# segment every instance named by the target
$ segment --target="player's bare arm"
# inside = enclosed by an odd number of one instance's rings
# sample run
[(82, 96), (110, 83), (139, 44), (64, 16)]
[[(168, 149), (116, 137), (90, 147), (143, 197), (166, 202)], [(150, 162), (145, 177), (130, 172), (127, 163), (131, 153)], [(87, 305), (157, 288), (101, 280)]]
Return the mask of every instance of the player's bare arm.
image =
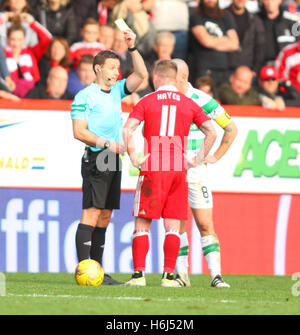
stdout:
[(203, 164), (206, 157), (209, 153), (217, 137), (215, 129), (212, 122), (210, 121), (206, 121), (200, 125), (199, 129), (204, 133), (205, 137), (202, 145), (200, 149), (197, 153), (197, 163), (199, 164)]
[(133, 132), (136, 130), (140, 123), (140, 121), (134, 118), (129, 118), (126, 123), (123, 129), (123, 133), (124, 143), (125, 143), (127, 152), (134, 167), (139, 168), (141, 168), (141, 165), (147, 160), (150, 155), (150, 153), (145, 156), (139, 158), (136, 152), (134, 140), (133, 136)]
[[(130, 52), (131, 54), (133, 65), (133, 73), (129, 75), (127, 79), (126, 78), (126, 83), (127, 89), (131, 92), (132, 92), (136, 91), (141, 84), (148, 78), (148, 72), (143, 59), (141, 55), (137, 49), (134, 49), (136, 50)], [(125, 39), (128, 47), (130, 49), (135, 47), (136, 35), (132, 30), (128, 30), (124, 32)]]
[(184, 155), (185, 158), (187, 162), (187, 166), (188, 168), (195, 167), (198, 165), (204, 164), (205, 160), (215, 141), (217, 136), (215, 130), (215, 129), (211, 121), (209, 120), (210, 121), (205, 121), (201, 126), (197, 127), (204, 133), (205, 137), (201, 147), (196, 153), (196, 154), (193, 158), (189, 157), (185, 154)]
[(218, 160), (220, 160), (228, 150), (233, 142), (237, 134), (237, 128), (233, 120), (224, 128), (224, 133), (221, 142), (219, 146), (216, 150), (214, 154), (206, 156), (205, 161), (205, 163), (215, 164)]
[[(87, 145), (96, 147), (100, 148), (104, 148), (107, 141), (106, 139), (98, 137), (87, 129), (88, 121), (89, 120), (85, 120), (75, 119), (72, 121), (73, 129), (73, 135), (75, 139), (79, 140)], [(122, 143), (114, 142), (110, 142), (110, 144), (109, 149), (113, 152), (117, 154), (123, 154), (125, 151), (125, 147)]]

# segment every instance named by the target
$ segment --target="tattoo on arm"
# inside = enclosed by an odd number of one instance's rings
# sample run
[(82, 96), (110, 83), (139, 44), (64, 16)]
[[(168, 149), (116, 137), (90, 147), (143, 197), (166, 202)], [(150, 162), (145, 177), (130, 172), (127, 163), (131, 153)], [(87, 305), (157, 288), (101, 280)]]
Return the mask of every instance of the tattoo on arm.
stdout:
[(206, 136), (199, 151), (198, 158), (199, 159), (204, 159), (209, 152), (211, 148), (215, 141), (216, 137), (215, 130), (213, 125), (210, 120), (206, 122), (204, 122), (199, 128)]

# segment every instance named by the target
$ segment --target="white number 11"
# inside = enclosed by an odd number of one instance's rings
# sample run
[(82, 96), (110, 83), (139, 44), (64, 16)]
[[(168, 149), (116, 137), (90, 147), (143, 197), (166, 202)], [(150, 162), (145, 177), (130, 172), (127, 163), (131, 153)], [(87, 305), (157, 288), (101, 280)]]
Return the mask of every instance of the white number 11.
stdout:
[[(162, 106), (161, 121), (160, 132), (160, 136), (174, 136), (175, 125), (176, 117), (176, 105), (170, 105), (172, 106), (164, 105)], [(168, 134), (167, 131), (167, 127), (168, 129)], [(170, 106), (170, 110), (169, 112), (169, 108)]]

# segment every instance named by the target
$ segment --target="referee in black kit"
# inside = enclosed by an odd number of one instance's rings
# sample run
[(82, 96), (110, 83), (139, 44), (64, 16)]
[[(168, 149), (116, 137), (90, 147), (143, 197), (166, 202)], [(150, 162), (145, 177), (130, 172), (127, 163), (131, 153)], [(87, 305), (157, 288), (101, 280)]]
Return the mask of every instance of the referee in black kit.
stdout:
[[(136, 36), (130, 29), (123, 33), (133, 60), (133, 73), (126, 79), (118, 80), (120, 63), (119, 57), (114, 52), (106, 50), (101, 52), (94, 57), (93, 68), (96, 74), (96, 79), (94, 83), (77, 93), (71, 106), (71, 114), (74, 137), (87, 145), (86, 150), (82, 159), (83, 195), (83, 206), (82, 215), (76, 233), (76, 245), (78, 261), (90, 258), (96, 260), (102, 265), (102, 258), (104, 249), (106, 229), (110, 221), (113, 209), (120, 209), (121, 172), (119, 161), (119, 154), (125, 153), (125, 147), (121, 142), (122, 136), (121, 99), (135, 91), (143, 81), (147, 79), (148, 73), (142, 57), (135, 47)], [(123, 284), (105, 274), (102, 285), (118, 285)]]

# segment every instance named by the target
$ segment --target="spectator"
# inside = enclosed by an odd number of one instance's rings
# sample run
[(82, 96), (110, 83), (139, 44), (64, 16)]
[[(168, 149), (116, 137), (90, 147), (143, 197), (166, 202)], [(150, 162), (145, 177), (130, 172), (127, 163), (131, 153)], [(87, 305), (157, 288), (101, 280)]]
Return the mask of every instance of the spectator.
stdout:
[(7, 99), (14, 101), (18, 101), (21, 99), (20, 98), (12, 94), (10, 93), (15, 90), (16, 86), (13, 80), (11, 79), (6, 62), (6, 57), (3, 50), (3, 49), (0, 43), (0, 98)]
[(108, 22), (113, 22), (113, 20), (111, 20), (112, 12), (113, 9), (116, 4), (120, 2), (120, 0), (102, 0), (98, 2), (97, 12), (98, 14), (98, 18), (100, 25), (104, 25), (110, 23)]
[(72, 5), (76, 18), (76, 24), (78, 28), (77, 37), (76, 41), (80, 41), (81, 37), (81, 30), (83, 27), (84, 22), (89, 18), (92, 18), (98, 21), (97, 6), (97, 0), (75, 0), (77, 1), (72, 1), (71, 7)]
[(10, 73), (10, 76), (15, 83), (16, 87), (14, 94), (20, 97), (24, 97), (26, 94), (35, 84), (40, 79), (40, 75), (38, 67), (38, 63), (39, 61), (46, 51), (52, 38), (51, 34), (37, 22), (34, 19), (29, 13), (20, 13), (20, 20), (27, 22), (32, 29), (36, 31), (39, 41), (34, 47), (24, 47), (25, 35), (25, 29), (21, 26), (20, 21), (16, 21), (7, 31), (7, 38), (8, 46), (4, 51), (6, 56), (8, 69)]
[(5, 90), (0, 89), (0, 98), (5, 99), (11, 100), (17, 102), (21, 100), (19, 97), (9, 92), (8, 92)]
[(284, 82), (280, 82), (279, 85), (279, 93), (282, 98), (284, 99), (286, 107), (291, 107), (300, 106), (300, 95), (298, 91), (295, 88), (290, 81), (286, 81)]
[(153, 16), (152, 13), (155, 3), (158, 0), (143, 0), (139, 1), (129, 1), (131, 2), (127, 5), (127, 9), (133, 13), (139, 12), (144, 10), (145, 11), (148, 13), (150, 18), (154, 17)]
[(27, 0), (27, 1), (31, 8), (36, 8), (39, 4), (41, 0)]
[(170, 32), (166, 31), (162, 31), (157, 33), (151, 52), (149, 54), (145, 59), (148, 69), (151, 68), (156, 60), (169, 60), (173, 58), (173, 54), (175, 46), (176, 40), (174, 34)]
[(284, 2), (284, 9), (288, 16), (290, 14), (293, 20), (295, 20), (300, 21), (300, 0), (289, 0)]
[(101, 44), (102, 42), (102, 44), (106, 50), (111, 50), (114, 40), (114, 28), (108, 25), (101, 25), (99, 30), (98, 39)]
[(153, 19), (153, 11), (155, 3), (158, 0), (141, 0), (142, 6), (142, 7), (148, 14), (150, 19)]
[(92, 18), (88, 18), (85, 22), (81, 31), (82, 41), (74, 43), (70, 48), (70, 56), (73, 63), (73, 67), (76, 69), (82, 56), (82, 55), (89, 54), (94, 56), (101, 51), (105, 49), (104, 45), (98, 41), (100, 27), (98, 22)]
[(14, 81), (11, 79), (10, 75), (6, 62), (6, 57), (5, 55), (2, 47), (0, 43), (0, 89), (6, 91), (10, 92), (14, 91), (16, 86), (15, 85)]
[(257, 75), (263, 64), (265, 56), (265, 32), (263, 24), (261, 20), (257, 15), (249, 13), (245, 6), (248, 0), (233, 0), (231, 6), (227, 8), (234, 18), (240, 43), (240, 47), (239, 50), (228, 54), (230, 71), (232, 72), (239, 66), (244, 65), (250, 67)]
[(113, 7), (110, 24), (117, 19), (122, 18), (126, 21), (129, 26), (135, 33), (137, 35), (136, 46), (141, 53), (145, 56), (149, 53), (152, 47), (154, 41), (155, 35), (155, 29), (152, 23), (148, 13), (142, 8), (139, 0), (122, 0)]
[(68, 72), (63, 67), (57, 66), (50, 69), (47, 79), (47, 87), (40, 85), (35, 87), (28, 92), (25, 98), (30, 99), (45, 99), (66, 100), (72, 100), (74, 96), (66, 91), (67, 84), (68, 80)]
[(281, 50), (276, 60), (275, 64), (278, 71), (279, 80), (290, 81), (300, 94), (300, 38), (298, 38), (298, 42), (290, 45)]
[(73, 8), (62, 5), (62, 0), (41, 0), (42, 4), (37, 8), (35, 16), (39, 22), (51, 32), (53, 36), (58, 36), (63, 37), (67, 40), (69, 45), (73, 44), (77, 39), (77, 22), (75, 14)]
[(236, 70), (230, 77), (230, 81), (227, 83), (223, 83), (219, 88), (218, 92), (220, 101), (222, 104), (235, 105), (260, 105), (260, 101), (258, 92), (253, 88), (251, 87), (253, 78), (253, 74), (252, 70), (248, 67), (244, 66), (239, 66)]
[(265, 50), (265, 63), (269, 62), (273, 63), (276, 57), (283, 48), (288, 45), (296, 42), (296, 37), (292, 35), (292, 28), (295, 22), (289, 18), (287, 18), (282, 5), (282, 0), (261, 0), (261, 11), (259, 15), (263, 22), (265, 28), (266, 34), (266, 40), (267, 44)]
[(133, 68), (132, 59), (128, 50), (127, 44), (124, 38), (124, 33), (118, 29), (115, 29), (114, 34), (114, 42), (112, 48), (112, 50), (116, 52), (119, 55), (120, 59), (120, 70), (122, 78), (126, 78), (127, 77), (129, 73)]
[(174, 51), (174, 58), (186, 59), (188, 44), (189, 15), (187, 1), (181, 0), (155, 0), (155, 4), (153, 10), (153, 17), (152, 21), (155, 28), (157, 32), (162, 31), (169, 31), (173, 33), (175, 37), (176, 41)]
[[(11, 25), (14, 17), (18, 16), (22, 13), (26, 13), (33, 14), (33, 13), (29, 4), (29, 1), (23, 0), (16, 1), (14, 0), (5, 0), (2, 5), (0, 11), (1, 11), (0, 22), (0, 37), (2, 46), (5, 47), (7, 46), (7, 30)], [(35, 45), (38, 41), (38, 39), (35, 31), (29, 27), (28, 23), (22, 20), (21, 24), (25, 31), (25, 37), (24, 46), (31, 46)]]
[[(35, 8), (40, 2), (40, 0), (27, 0), (27, 2), (30, 7), (31, 8)], [(3, 5), (3, 4), (8, 0), (0, 0), (0, 9)]]
[(214, 97), (215, 81), (214, 83), (213, 79), (208, 76), (204, 76), (196, 79), (195, 84), (195, 88), (196, 88), (203, 91), (212, 97)]
[(39, 63), (39, 67), (41, 79), (39, 83), (46, 85), (46, 81), (49, 72), (51, 68), (56, 66), (60, 66), (64, 67), (69, 72), (70, 61), (69, 48), (68, 42), (62, 37), (54, 37), (51, 41), (49, 46), (45, 54), (42, 58)]
[(229, 74), (229, 67), (227, 53), (237, 51), (239, 47), (239, 42), (237, 33), (235, 29), (235, 25), (234, 20), (231, 14), (220, 9), (217, 0), (201, 0), (197, 8), (191, 11), (190, 22), (191, 36), (192, 38), (190, 47), (191, 57), (189, 60), (191, 72), (195, 76), (190, 79), (193, 83), (197, 77), (205, 75), (211, 76), (216, 83), (219, 84), (228, 80)]
[(282, 110), (287, 106), (289, 107), (294, 106), (300, 106), (300, 95), (290, 81), (279, 81), (278, 73), (275, 67), (269, 66), (265, 66), (260, 70), (259, 81), (259, 91), (262, 104), (265, 108), (277, 109)]
[[(126, 9), (132, 13), (133, 14), (142, 12), (146, 12), (149, 16), (149, 18), (152, 18), (153, 17), (152, 12), (153, 7), (154, 9), (155, 2), (158, 0), (126, 0)], [(120, 2), (119, 0), (118, 4)]]
[(259, 12), (259, 0), (248, 0), (246, 3), (246, 7), (249, 12), (255, 14)]
[(278, 78), (275, 67), (266, 65), (262, 68), (259, 74), (259, 78), (258, 82), (259, 86), (258, 93), (259, 91), (262, 106), (269, 109), (274, 109), (285, 110), (285, 103), (283, 99), (279, 94), (279, 85)]
[(152, 47), (152, 51), (149, 53), (148, 57), (145, 58), (145, 63), (148, 71), (149, 77), (149, 86), (144, 93), (148, 95), (149, 91), (153, 91), (154, 89), (151, 76), (152, 69), (154, 65), (154, 63), (158, 60), (168, 60), (172, 59), (174, 49), (176, 40), (175, 41), (175, 37), (171, 32), (165, 31), (163, 32), (158, 32), (156, 36), (155, 41)]
[[(223, 9), (229, 6), (232, 1), (233, 0), (219, 0), (218, 3), (219, 3), (219, 7), (222, 9)], [(200, 2), (197, 0), (196, 0), (196, 1)]]
[(82, 89), (94, 82), (95, 78), (95, 74), (93, 68), (93, 61), (94, 57), (91, 55), (83, 55), (80, 60), (77, 69), (73, 69), (69, 74), (68, 84), (67, 87), (67, 91), (74, 96)]

